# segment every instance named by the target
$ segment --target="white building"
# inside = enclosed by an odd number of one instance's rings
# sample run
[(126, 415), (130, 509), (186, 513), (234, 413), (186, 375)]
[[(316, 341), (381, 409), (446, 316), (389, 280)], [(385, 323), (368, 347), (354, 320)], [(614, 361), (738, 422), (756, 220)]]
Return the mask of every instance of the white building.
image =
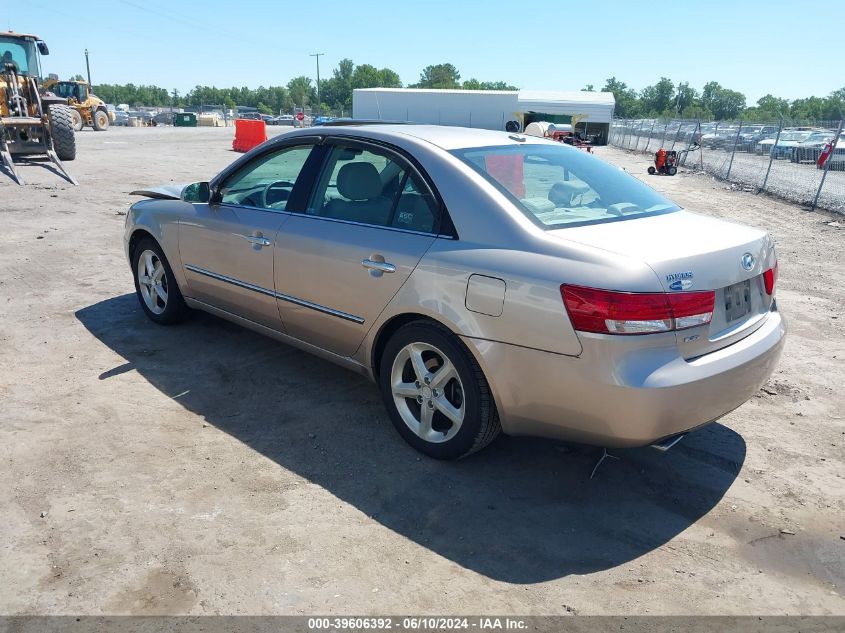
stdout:
[(575, 120), (576, 130), (600, 137), (602, 143), (606, 141), (615, 105), (613, 94), (608, 92), (572, 91), (568, 92), (527, 90), (517, 91), (487, 91), (419, 89), (371, 88), (353, 90), (353, 118), (360, 119), (402, 121), (418, 123), (461, 126), (500, 130), (505, 130), (508, 122), (515, 122), (521, 132), (532, 121), (545, 121), (556, 123), (570, 123)]

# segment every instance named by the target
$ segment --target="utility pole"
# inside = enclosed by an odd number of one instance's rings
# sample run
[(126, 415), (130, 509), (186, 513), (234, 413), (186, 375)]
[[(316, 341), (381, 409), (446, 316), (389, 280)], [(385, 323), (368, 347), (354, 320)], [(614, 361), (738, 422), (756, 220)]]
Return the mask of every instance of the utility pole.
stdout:
[(89, 57), (88, 49), (85, 49), (85, 56), (86, 62), (87, 76), (89, 87), (89, 89), (92, 85), (91, 80), (90, 70)]
[(320, 82), (319, 59), (320, 56), (324, 55), (324, 53), (316, 53), (308, 55), (316, 58), (316, 67), (317, 73), (316, 88), (317, 102), (317, 106), (318, 112), (320, 107), (320, 99), (319, 95), (320, 91)]

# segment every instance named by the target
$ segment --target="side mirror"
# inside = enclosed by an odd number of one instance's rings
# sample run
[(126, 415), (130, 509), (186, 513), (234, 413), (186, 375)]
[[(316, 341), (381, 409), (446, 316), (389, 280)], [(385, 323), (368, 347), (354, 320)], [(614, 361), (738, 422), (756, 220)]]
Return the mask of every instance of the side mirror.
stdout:
[(222, 193), (218, 188), (210, 189), (209, 198), (209, 204), (215, 205), (222, 203)]
[(37, 43), (37, 47), (41, 55), (49, 55), (49, 49), (45, 41), (38, 40)]
[(182, 191), (181, 198), (184, 202), (196, 203), (208, 203), (211, 197), (209, 183), (207, 182), (198, 182), (187, 185)]

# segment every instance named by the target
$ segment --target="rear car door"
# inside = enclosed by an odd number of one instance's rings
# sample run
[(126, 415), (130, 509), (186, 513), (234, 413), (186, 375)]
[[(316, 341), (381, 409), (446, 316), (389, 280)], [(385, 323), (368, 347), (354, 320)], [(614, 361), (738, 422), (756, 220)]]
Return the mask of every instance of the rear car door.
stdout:
[(441, 205), (420, 171), (405, 157), (390, 148), (358, 140), (330, 138), (325, 141), (325, 159), (305, 213), (292, 215), (279, 232), (275, 268), (275, 279), (280, 311), (289, 334), (346, 357), (353, 354), (381, 312), (408, 278), (437, 235), (441, 219)]
[(268, 151), (222, 177), (215, 185), (212, 200), (207, 204), (194, 204), (194, 215), (180, 222), (179, 235), (180, 256), (188, 284), (190, 297), (276, 330), (284, 330), (276, 302), (273, 275), (274, 250), (278, 231), (290, 217), (288, 210), (302, 190), (305, 200), (310, 189), (305, 167), (314, 148), (313, 141), (300, 139), (297, 143)]

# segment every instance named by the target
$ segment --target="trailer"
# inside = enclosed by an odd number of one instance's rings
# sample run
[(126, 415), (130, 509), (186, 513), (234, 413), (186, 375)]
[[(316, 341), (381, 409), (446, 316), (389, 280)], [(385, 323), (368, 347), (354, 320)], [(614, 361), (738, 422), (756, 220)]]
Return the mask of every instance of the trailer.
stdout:
[(369, 88), (353, 90), (353, 118), (358, 119), (411, 122), (415, 123), (460, 126), (516, 132), (523, 132), (530, 123), (541, 121), (558, 124), (573, 124), (576, 134), (586, 139), (591, 137), (596, 144), (606, 143), (615, 104), (613, 93), (578, 91), (569, 92), (524, 90), (518, 91), (504, 91)]

